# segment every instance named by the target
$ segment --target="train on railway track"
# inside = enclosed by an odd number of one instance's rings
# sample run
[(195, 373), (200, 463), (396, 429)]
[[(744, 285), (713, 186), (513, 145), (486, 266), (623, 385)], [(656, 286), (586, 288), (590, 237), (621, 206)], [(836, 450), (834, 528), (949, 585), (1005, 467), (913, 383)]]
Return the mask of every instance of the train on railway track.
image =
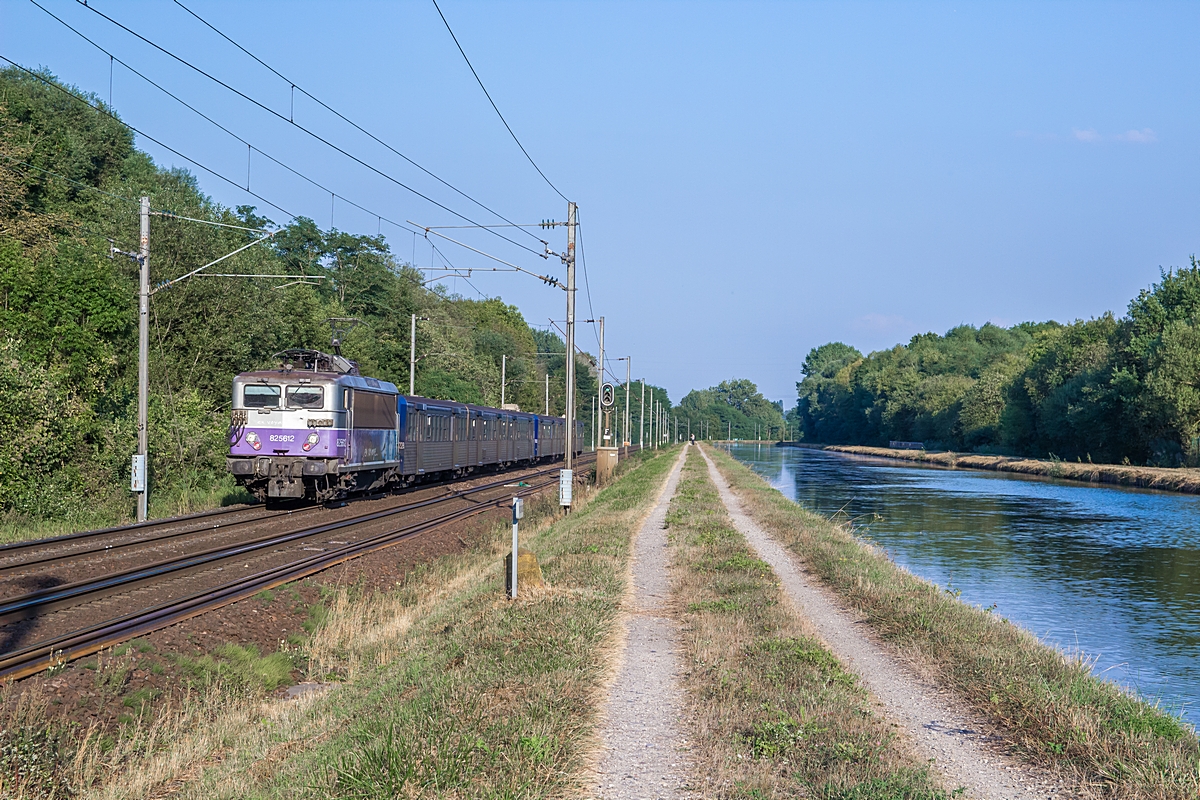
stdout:
[[(276, 355), (280, 368), (242, 373), (234, 378), (227, 468), (237, 482), (262, 501), (305, 498), (324, 503), (361, 492), (398, 488), (427, 480), (462, 477), (475, 472), (561, 459), (565, 453), (566, 421), (559, 417), (404, 395), (390, 382), (360, 375), (356, 364), (343, 356), (309, 349), (290, 349)], [(573, 449), (581, 453), (582, 425), (578, 422)]]

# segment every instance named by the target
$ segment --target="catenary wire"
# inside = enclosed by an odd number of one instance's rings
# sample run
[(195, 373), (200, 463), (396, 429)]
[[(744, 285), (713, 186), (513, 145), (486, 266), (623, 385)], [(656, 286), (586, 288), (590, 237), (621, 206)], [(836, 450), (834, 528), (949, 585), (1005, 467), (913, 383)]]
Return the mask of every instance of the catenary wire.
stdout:
[(60, 91), (76, 101), (110, 118), (133, 132), (162, 147), (170, 152), (255, 198), (286, 214), (290, 218), (296, 218), (294, 214), (266, 198), (248, 189), (232, 179), (171, 147), (119, 118), (104, 108), (91, 103), (45, 77), (0, 54), (1, 59), (47, 85)]
[[(468, 277), (459, 275), (445, 276), (436, 280), (441, 280), (447, 277), (461, 278), (482, 298), (486, 300), (492, 299), (490, 296), (482, 292), (470, 281)], [(458, 270), (437, 246), (431, 242), (431, 249), (452, 269)]]
[[(255, 146), (245, 139), (179, 97), (113, 54), (66, 22), (38, 4), (35, 0), (30, 1), (69, 30), (104, 54), (109, 56), (110, 60), (120, 64), (135, 75), (244, 145), (251, 151), (256, 152), (270, 161), (325, 192), (335, 196), (340, 196), (331, 190)], [(360, 206), (343, 197), (342, 199), (369, 214), (379, 216), (373, 212)], [(249, 190), (249, 182), (246, 183), (245, 189)]]
[[(522, 228), (527, 226), (517, 225), (503, 215), (443, 179), (404, 154), (397, 149), (330, 106), (281, 73), (188, 7), (178, 0), (174, 0), (175, 4), (208, 28), (276, 76), (335, 116), (402, 159), (469, 201), (502, 220), (510, 227)], [(536, 235), (527, 231), (523, 231), (536, 240), (541, 241)], [(481, 227), (501, 227), (499, 226), (477, 226)]]
[(443, 13), (438, 5), (437, 0), (432, 1), (445, 26), (480, 87), (513, 139), (527, 159), (543, 179), (564, 201), (568, 201), (567, 197), (553, 184), (537, 164), (536, 164), (505, 119), (471, 63)]
[[(261, 195), (175, 149), (126, 122), (102, 107), (94, 105), (63, 87), (39, 74), (0, 54), (1, 59), (47, 85), (62, 92), (74, 100), (107, 116), (130, 130), (164, 148), (183, 159), (253, 197), (282, 212), (290, 219), (297, 219), (296, 215)], [(329, 189), (312, 179), (290, 168), (288, 169), (313, 185), (352, 206), (368, 214), (408, 232), (417, 233), (404, 224), (383, 216)], [(138, 200), (118, 196), (71, 180), (76, 185), (127, 202), (138, 204)], [(29, 164), (36, 169), (70, 181), (71, 179)], [(168, 211), (159, 211), (162, 216), (180, 216)], [(205, 223), (223, 225), (223, 223)]]
[[(586, 257), (583, 244), (582, 230), (577, 221), (576, 225), (579, 232), (579, 239), (580, 261), (585, 283), (585, 288), (588, 300), (589, 310), (589, 318), (593, 320), (596, 318), (593, 310), (587, 271), (586, 266)], [(600, 345), (598, 332), (596, 328), (596, 323), (592, 322), (593, 331), (597, 341), (597, 345)]]
[[(80, 182), (55, 172), (14, 158), (0, 153), (1, 157), (20, 165), (60, 179), (78, 188), (90, 191), (118, 200), (136, 205), (140, 205), (140, 200), (117, 195)], [(5, 58), (11, 64), (17, 65)]]
[[(73, 227), (85, 236), (101, 239), (114, 244), (120, 244), (132, 249), (134, 245), (127, 240), (98, 231), (85, 224), (73, 219), (68, 218), (64, 219), (45, 212), (34, 211), (24, 207), (21, 213), (46, 219), (65, 227)], [(0, 164), (0, 168), (27, 178), (27, 174), (11, 166)]]
[[(140, 205), (140, 200), (116, 195), (74, 180), (55, 172), (14, 158), (0, 153), (1, 157), (20, 165), (62, 180), (76, 187), (136, 205)], [(208, 225), (258, 233), (268, 233), (265, 229), (253, 228), (210, 220), (206, 220), (189, 217), (165, 210), (152, 209), (152, 212), (159, 216), (176, 219)], [(23, 175), (19, 171), (9, 168), (13, 171)]]
[[(452, 209), (369, 163), (309, 129), (297, 123), (266, 105), (170, 51), (81, 0), (76, 0), (79, 4), (148, 45), (156, 49), (176, 61), (281, 120), (286, 121), (297, 129), (363, 167), (456, 217), (472, 224), (479, 224), (475, 220)], [(493, 230), (484, 228), (490, 233), (541, 258), (547, 258), (546, 254), (538, 251)], [(53, 15), (34, 0), (29, 1), (53, 17)]]
[[(415, 234), (416, 232), (402, 223), (397, 222), (381, 215), (339, 194), (301, 172), (260, 149), (188, 103), (111, 53), (63, 20), (34, 2), (39, 7), (55, 20), (116, 62), (180, 104), (246, 146), (249, 151), (256, 152), (270, 161), (319, 189), (370, 215), (376, 216), (379, 221), (386, 221), (401, 229)], [(249, 183), (243, 188), (249, 192)], [(191, 221), (206, 222), (201, 219)], [(223, 225), (209, 222), (205, 224)]]

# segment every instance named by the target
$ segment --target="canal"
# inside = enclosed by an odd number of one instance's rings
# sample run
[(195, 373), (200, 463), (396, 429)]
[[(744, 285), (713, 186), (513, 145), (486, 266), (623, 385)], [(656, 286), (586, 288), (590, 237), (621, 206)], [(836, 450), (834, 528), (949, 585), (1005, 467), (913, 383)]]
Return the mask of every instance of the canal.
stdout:
[(1197, 725), (1200, 719), (1200, 496), (1107, 487), (981, 471), (951, 470), (805, 449), (736, 444), (730, 451), (787, 496), (823, 516), (852, 522), (860, 535), (886, 550), (897, 563), (942, 587), (961, 592), (962, 600), (994, 611), (1065, 650), (1085, 654), (1094, 661), (1094, 672), (1133, 688)]

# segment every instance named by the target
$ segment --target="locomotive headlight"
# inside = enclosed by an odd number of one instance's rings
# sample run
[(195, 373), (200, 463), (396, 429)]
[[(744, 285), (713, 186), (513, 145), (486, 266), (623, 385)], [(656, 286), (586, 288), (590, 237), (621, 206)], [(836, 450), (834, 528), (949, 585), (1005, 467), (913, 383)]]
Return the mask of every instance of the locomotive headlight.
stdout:
[(320, 442), (320, 436), (318, 432), (312, 431), (307, 437), (305, 442), (302, 447), (305, 452), (309, 451)]
[(246, 440), (255, 451), (261, 450), (262, 444), (259, 436), (256, 432), (252, 431), (246, 434)]

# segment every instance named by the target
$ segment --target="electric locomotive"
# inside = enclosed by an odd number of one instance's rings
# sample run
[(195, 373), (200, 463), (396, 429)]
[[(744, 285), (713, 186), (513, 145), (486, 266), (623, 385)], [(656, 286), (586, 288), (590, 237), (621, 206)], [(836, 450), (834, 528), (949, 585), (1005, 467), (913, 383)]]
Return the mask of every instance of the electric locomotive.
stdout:
[[(342, 356), (306, 349), (291, 349), (278, 354), (279, 369), (240, 373), (233, 381), (230, 450), (226, 466), (235, 479), (260, 500), (308, 498), (322, 503), (359, 492), (401, 487), (434, 478), (461, 477), (473, 472), (562, 458), (565, 453), (565, 419), (556, 417), (404, 395), (390, 382), (360, 375), (356, 364)], [(581, 452), (582, 423), (576, 423), (576, 453)]]

